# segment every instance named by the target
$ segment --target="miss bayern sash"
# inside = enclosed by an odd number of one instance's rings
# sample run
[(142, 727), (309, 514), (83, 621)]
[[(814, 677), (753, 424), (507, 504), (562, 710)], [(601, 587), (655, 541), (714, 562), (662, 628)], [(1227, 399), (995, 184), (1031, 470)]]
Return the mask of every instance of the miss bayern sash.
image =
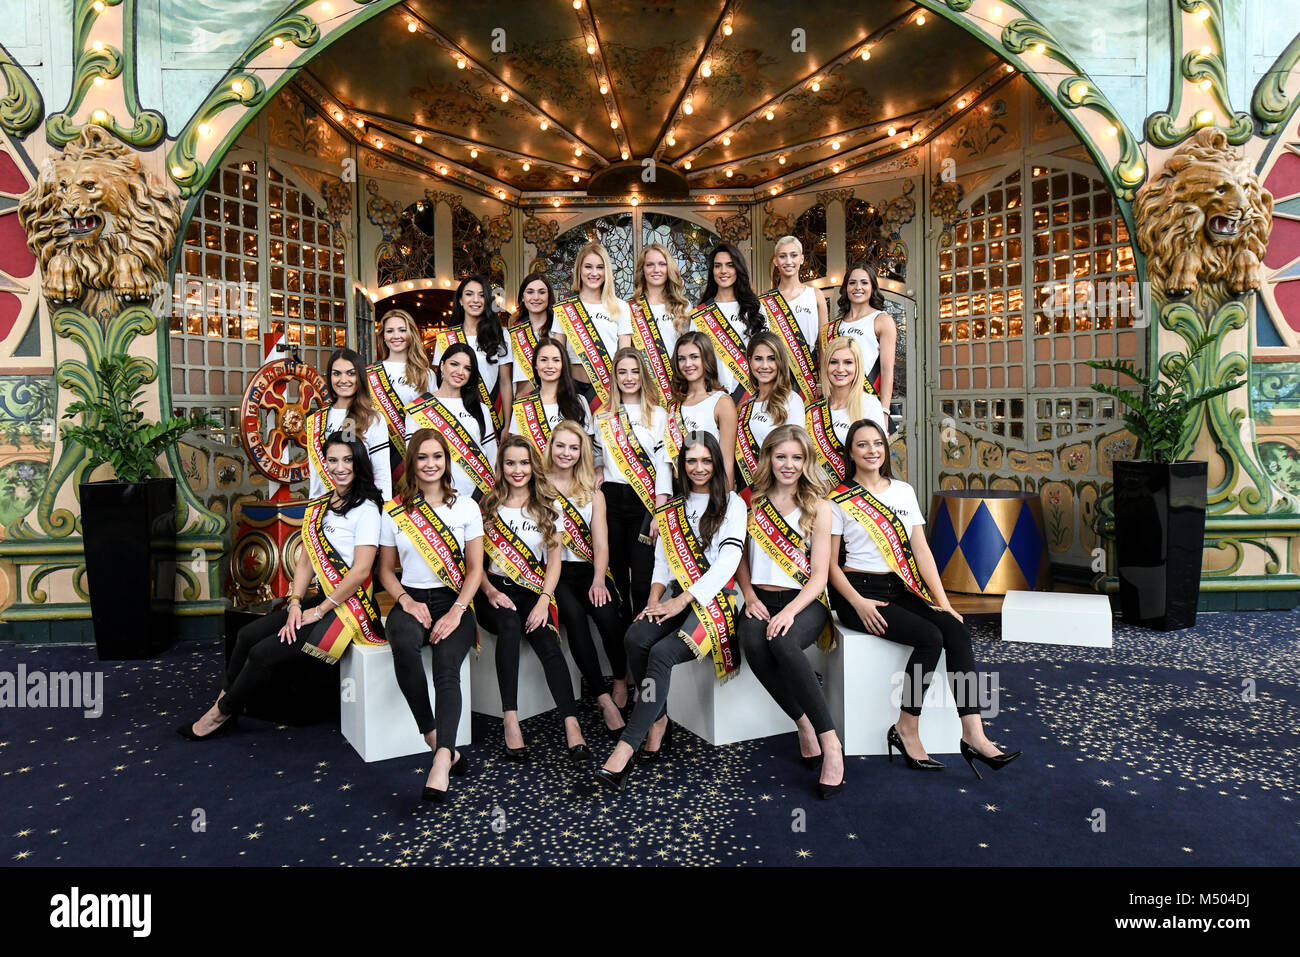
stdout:
[(717, 354), (726, 364), (743, 388), (748, 389), (749, 374), (745, 343), (729, 322), (716, 301), (702, 304), (693, 311), (692, 316), (695, 328), (705, 333), (712, 343)]
[[(864, 392), (879, 397), (881, 370), (880, 359), (878, 355), (876, 360), (871, 370), (869, 370), (864, 378)], [(840, 336), (843, 325), (846, 321), (844, 316), (829, 322), (826, 328), (824, 341), (822, 343), (823, 352), (828, 342)], [(874, 323), (874, 317), (879, 311), (871, 316)]]
[(399, 456), (404, 456), (406, 451), (405, 416), (405, 408), (382, 362), (378, 362), (366, 368), (366, 374), (375, 403), (385, 420), (392, 444)]
[[(724, 591), (704, 602), (692, 597), (695, 625), (691, 632), (678, 631), (698, 660), (711, 655), (715, 668), (715, 675), (720, 682), (728, 680), (737, 673), (738, 665), (732, 644), (735, 631), (735, 615), (734, 598), (729, 592)], [(667, 562), (677, 582), (684, 592), (708, 570), (709, 566), (699, 542), (689, 524), (684, 497), (677, 497), (656, 510), (656, 519)]]
[(452, 530), (422, 496), (409, 511), (398, 497), (393, 499), (385, 508), (398, 528), (411, 542), (442, 584), (458, 593), (464, 584), (465, 570), (464, 556)]
[(791, 360), (793, 377), (805, 403), (810, 404), (816, 400), (818, 388), (818, 377), (812, 346), (808, 343), (783, 294), (774, 289), (759, 299), (768, 316), (770, 327), (782, 341)]
[(648, 299), (643, 296), (634, 300), (629, 300), (633, 344), (646, 359), (659, 384), (662, 395), (667, 396), (671, 394), (672, 374), (671, 360)]
[(906, 587), (929, 605), (934, 606), (936, 602), (923, 581), (910, 545), (909, 533), (892, 511), (856, 482), (849, 486), (841, 484), (829, 498), (831, 502), (840, 506), (847, 516), (858, 522), (868, 533), (891, 569), (903, 582)]
[(591, 407), (593, 412), (608, 402), (613, 381), (612, 360), (607, 351), (593, 319), (581, 299), (575, 296), (557, 303), (553, 308), (554, 315), (566, 337), (580, 358), (596, 395), (596, 400)]
[(324, 467), (323, 452), (324, 431), (329, 411), (329, 406), (307, 416), (306, 425), (306, 449), (311, 470), (319, 476), (325, 488), (332, 493), (335, 489), (335, 483)]
[(523, 370), (535, 388), (538, 384), (534, 365), (536, 348), (539, 341), (539, 337), (534, 329), (530, 320), (526, 318), (508, 330), (511, 344), (513, 358), (515, 366)]
[(651, 457), (640, 444), (626, 410), (620, 407), (616, 416), (606, 413), (598, 416), (598, 425), (605, 447), (609, 450), (620, 473), (642, 501), (649, 513), (655, 511), (655, 469)]
[(828, 479), (843, 483), (846, 473), (845, 448), (836, 435), (833, 425), (832, 414), (828, 399), (824, 399), (808, 407), (806, 414), (807, 430), (814, 443), (822, 467)]
[(409, 406), (407, 410), (420, 426), (434, 429), (442, 433), (447, 441), (453, 458), (471, 478), (480, 491), (485, 494), (494, 487), (496, 479), (492, 465), (482, 450), (456, 416), (443, 405), (436, 396), (430, 393), (425, 395)]
[[(351, 641), (369, 645), (381, 645), (387, 643), (381, 633), (380, 616), (372, 596), (372, 578), (368, 576), (363, 586), (334, 608), (335, 620), (314, 645), (309, 639), (302, 646), (303, 651), (330, 664), (336, 664)], [(331, 493), (310, 502), (304, 515), (301, 540), (316, 577), (327, 597), (333, 597), (350, 568), (343, 561), (324, 533), (323, 525)]]
[(751, 395), (742, 402), (738, 410), (737, 439), (735, 453), (736, 461), (746, 485), (752, 488), (755, 475), (758, 469), (760, 448), (754, 436), (749, 423), (758, 401), (756, 396)]
[[(752, 507), (748, 527), (748, 534), (771, 560), (802, 587), (807, 585), (812, 569), (806, 543), (797, 529), (790, 525), (768, 497), (764, 496), (759, 504)], [(835, 646), (835, 636), (830, 619), (830, 608), (825, 589), (817, 598), (828, 609), (828, 622), (818, 639), (818, 645), (825, 650), (832, 650)]]
[[(562, 544), (583, 560), (594, 565), (594, 538), (588, 522), (584, 519), (579, 509), (567, 496), (557, 493), (557, 503), (561, 508), (563, 516), (562, 527)], [(610, 591), (617, 596), (611, 571), (607, 567), (606, 574)]]
[[(538, 595), (542, 594), (545, 576), (544, 567), (532, 551), (500, 517), (485, 524), (484, 549), (490, 561), (505, 572), (508, 578), (522, 587)], [(552, 595), (549, 600), (549, 625), (558, 634), (558, 610), (555, 600)], [(527, 617), (526, 613), (521, 616), (521, 621)]]
[(521, 434), (527, 438), (537, 451), (539, 456), (544, 456), (551, 437), (552, 430), (545, 413), (542, 399), (537, 392), (514, 401), (512, 414), (519, 427)]
[[(479, 373), (479, 390), (481, 403), (490, 410), (494, 432), (500, 432), (504, 423), (504, 415), (501, 407), (500, 384), (500, 372), (497, 382), (490, 391), (482, 374), (482, 369), (478, 369)], [(478, 362), (478, 353), (469, 342), (462, 326), (441, 331), (438, 335), (438, 345), (440, 353), (445, 353), (451, 344), (463, 344), (474, 350), (476, 366)], [(482, 321), (497, 321), (486, 317)]]

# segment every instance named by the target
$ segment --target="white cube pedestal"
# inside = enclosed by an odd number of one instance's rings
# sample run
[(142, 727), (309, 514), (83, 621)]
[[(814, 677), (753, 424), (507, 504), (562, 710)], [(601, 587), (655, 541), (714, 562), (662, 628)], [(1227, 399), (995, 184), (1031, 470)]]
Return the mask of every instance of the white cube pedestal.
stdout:
[[(430, 751), (396, 681), (390, 645), (364, 645), (353, 642), (340, 662), (341, 730), (366, 763)], [(462, 705), (455, 745), (471, 744), (470, 700), (471, 696), (471, 671), (468, 658), (461, 664), (460, 675)], [(434, 700), (432, 673), (432, 648), (425, 646), (421, 655), (430, 699)]]
[[(500, 690), (495, 664), (496, 636), (480, 628), (481, 650), (477, 657), (472, 648), (468, 656), (472, 677), (472, 694), (471, 705), (473, 711), (500, 718), (503, 714)], [(523, 721), (550, 710), (555, 707), (540, 661), (525, 638), (521, 643), (517, 699), (519, 720)], [(579, 688), (579, 676), (570, 654), (565, 653), (564, 657), (576, 699)]]
[[(877, 755), (887, 753), (886, 733), (898, 718), (903, 676), (912, 648), (870, 634), (840, 627), (841, 637), (836, 649), (829, 654), (824, 679), (824, 689), (833, 720), (842, 734), (845, 753), (849, 755)], [(947, 656), (941, 655), (938, 666), (923, 703), (919, 734), (929, 755), (959, 752), (961, 728), (945, 670)]]
[(1038, 591), (1008, 591), (1002, 607), (1002, 639), (1008, 641), (1109, 648), (1113, 647), (1112, 614), (1109, 597), (1099, 594), (1042, 592)]

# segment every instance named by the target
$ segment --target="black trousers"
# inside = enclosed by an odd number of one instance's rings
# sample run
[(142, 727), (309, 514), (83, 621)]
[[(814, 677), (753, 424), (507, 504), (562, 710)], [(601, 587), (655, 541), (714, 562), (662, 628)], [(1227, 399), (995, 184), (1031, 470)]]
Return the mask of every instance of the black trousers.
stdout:
[[(386, 631), (391, 650), (396, 680), (422, 735), (437, 730), (439, 747), (447, 748), (454, 754), (456, 737), (462, 706), (462, 696), (459, 678), (461, 665), (477, 636), (477, 623), (472, 609), (463, 611), (458, 626), (442, 640), (431, 645), (435, 700), (431, 708), (421, 658), (422, 647), (429, 642), (431, 629), (421, 625), (417, 619), (398, 605), (387, 616)], [(453, 607), (458, 594), (446, 586), (427, 589), (404, 587), (412, 599), (425, 605), (434, 623)]]
[[(622, 600), (620, 608), (621, 626), (620, 633), (624, 635), (647, 604), (654, 567), (654, 548), (640, 539), (641, 535), (648, 535), (652, 517), (631, 485), (607, 482), (600, 487), (606, 501), (610, 570)], [(621, 677), (624, 672), (615, 667), (615, 677)], [(625, 663), (627, 657), (620, 651), (620, 659)], [(616, 665), (612, 655), (609, 663)]]
[(562, 565), (561, 577), (555, 593), (559, 617), (575, 661), (589, 688), (595, 696), (604, 693), (603, 675), (593, 640), (588, 616), (596, 623), (614, 677), (621, 678), (626, 674), (626, 659), (617, 596), (611, 594), (611, 600), (598, 608), (589, 599), (589, 591), (593, 583), (593, 565), (584, 561), (564, 561)]
[(522, 640), (527, 639), (541, 662), (549, 689), (557, 707), (563, 717), (577, 717), (570, 676), (556, 632), (551, 628), (549, 618), (537, 629), (524, 633), (524, 623), (537, 601), (537, 594), (500, 576), (490, 575), (493, 586), (505, 593), (517, 607), (513, 610), (492, 607), (482, 590), (474, 602), (481, 625), (497, 636), (495, 660), (503, 711), (517, 711), (519, 666)]
[[(272, 669), (278, 664), (303, 654), (302, 647), (310, 638), (321, 638), (338, 617), (333, 609), (318, 622), (298, 629), (296, 640), (287, 643), (280, 640), (278, 633), (288, 621), (288, 608), (266, 615), (240, 629), (227, 668), (223, 685), (226, 694), (216, 704), (222, 714), (235, 715), (242, 711), (253, 692), (270, 680)], [(302, 608), (306, 611), (322, 603), (325, 597), (323, 593), (318, 593), (304, 600)]]
[[(913, 647), (905, 671), (901, 711), (911, 715), (920, 715), (925, 694), (942, 653), (946, 652), (948, 673), (959, 715), (979, 714), (980, 708), (976, 690), (978, 677), (969, 630), (949, 614), (931, 608), (907, 589), (896, 575), (845, 572), (849, 582), (861, 597), (889, 603), (877, 609), (887, 624), (884, 639)], [(832, 608), (845, 627), (868, 632), (848, 600), (831, 588)]]
[[(745, 658), (764, 687), (787, 715), (795, 721), (806, 714), (818, 736), (835, 729), (815, 672), (803, 651), (817, 640), (829, 620), (829, 612), (821, 602), (815, 600), (796, 615), (790, 628), (782, 636), (767, 638), (768, 621), (750, 618), (742, 610), (738, 626), (739, 641)], [(772, 591), (757, 589), (756, 593), (773, 618), (799, 595), (798, 589)]]

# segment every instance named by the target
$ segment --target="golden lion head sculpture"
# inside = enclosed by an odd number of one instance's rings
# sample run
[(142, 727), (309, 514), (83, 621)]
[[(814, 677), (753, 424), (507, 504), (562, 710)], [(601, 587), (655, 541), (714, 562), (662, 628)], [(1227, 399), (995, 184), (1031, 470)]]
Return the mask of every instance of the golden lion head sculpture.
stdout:
[(46, 163), (33, 187), (19, 202), (18, 215), (43, 271), (43, 294), (53, 302), (78, 302), (91, 290), (109, 290), (124, 300), (149, 300), (156, 282), (164, 280), (179, 224), (178, 204), (168, 190), (154, 182), (141, 167), (139, 156), (101, 127), (90, 125), (56, 158)]
[(1271, 230), (1272, 195), (1262, 187), (1249, 163), (1231, 146), (1222, 130), (1207, 128), (1197, 132), (1138, 193), (1135, 205), (1138, 243), (1147, 260), (1148, 281), (1168, 296), (1185, 296), (1204, 286), (1239, 294), (1260, 288), (1262, 273), (1261, 264)]

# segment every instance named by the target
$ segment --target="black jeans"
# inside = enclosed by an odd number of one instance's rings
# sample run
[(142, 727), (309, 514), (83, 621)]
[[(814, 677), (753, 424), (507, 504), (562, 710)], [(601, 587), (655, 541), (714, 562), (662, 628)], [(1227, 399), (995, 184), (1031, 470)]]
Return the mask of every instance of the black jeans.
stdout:
[[(906, 666), (901, 710), (910, 715), (921, 715), (922, 703), (941, 654), (946, 652), (948, 673), (959, 715), (979, 714), (978, 695), (974, 693), (978, 676), (969, 632), (965, 625), (946, 612), (933, 609), (906, 588), (896, 575), (845, 572), (849, 582), (861, 597), (889, 603), (877, 609), (887, 624), (884, 639), (913, 647)], [(868, 631), (847, 599), (831, 588), (831, 606), (845, 627), (856, 630)]]
[[(268, 681), (275, 666), (303, 654), (302, 647), (310, 638), (323, 636), (336, 620), (337, 614), (332, 609), (319, 622), (298, 628), (296, 640), (287, 643), (280, 640), (278, 633), (288, 621), (289, 612), (287, 608), (266, 615), (240, 629), (226, 671), (223, 689), (226, 693), (216, 705), (224, 715), (235, 715), (242, 711), (252, 693)], [(318, 593), (303, 601), (303, 612), (324, 602), (324, 593)]]
[(595, 621), (615, 678), (622, 678), (626, 672), (626, 657), (623, 644), (624, 631), (621, 627), (618, 599), (612, 593), (610, 601), (599, 607), (593, 605), (588, 595), (593, 582), (593, 565), (584, 561), (565, 561), (562, 565), (561, 578), (556, 590), (556, 598), (559, 617), (575, 661), (591, 692), (597, 696), (605, 692), (602, 672), (592, 637), (588, 616)]
[(523, 626), (538, 598), (537, 594), (500, 576), (489, 575), (492, 585), (506, 594), (517, 607), (513, 610), (493, 607), (482, 589), (474, 602), (481, 625), (497, 636), (495, 660), (503, 711), (517, 711), (519, 666), (522, 639), (527, 639), (540, 660), (555, 704), (563, 717), (577, 717), (570, 676), (556, 632), (550, 627), (549, 617), (538, 629), (524, 633)]
[[(426, 628), (398, 604), (388, 613), (386, 631), (391, 650), (396, 679), (422, 736), (436, 729), (440, 748), (447, 748), (454, 754), (456, 737), (462, 706), (462, 697), (459, 679), (461, 665), (477, 636), (477, 625), (473, 610), (463, 610), (459, 624), (450, 634), (432, 645), (432, 664), (435, 700), (431, 708), (421, 658), (422, 647), (429, 641), (431, 628)], [(403, 587), (412, 599), (425, 605), (434, 623), (454, 606), (458, 593), (447, 587), (424, 589)]]
[[(768, 639), (767, 634), (769, 621), (750, 618), (741, 610), (738, 628), (739, 640), (745, 658), (764, 687), (787, 715), (795, 721), (806, 714), (818, 736), (835, 729), (815, 672), (803, 651), (817, 640), (829, 620), (829, 612), (821, 602), (814, 601), (798, 613), (789, 629), (782, 635)], [(756, 594), (773, 618), (799, 595), (798, 589), (772, 591), (756, 589)]]
[[(653, 518), (631, 485), (607, 482), (601, 486), (606, 502), (609, 550), (609, 566), (621, 598), (620, 615), (621, 624), (620, 633), (624, 635), (647, 604), (654, 567), (654, 548), (639, 538), (643, 534), (648, 535)], [(619, 656), (624, 665), (623, 672), (615, 668), (615, 677), (621, 677), (625, 670), (626, 656), (620, 651)], [(615, 666), (612, 654), (609, 662)]]

